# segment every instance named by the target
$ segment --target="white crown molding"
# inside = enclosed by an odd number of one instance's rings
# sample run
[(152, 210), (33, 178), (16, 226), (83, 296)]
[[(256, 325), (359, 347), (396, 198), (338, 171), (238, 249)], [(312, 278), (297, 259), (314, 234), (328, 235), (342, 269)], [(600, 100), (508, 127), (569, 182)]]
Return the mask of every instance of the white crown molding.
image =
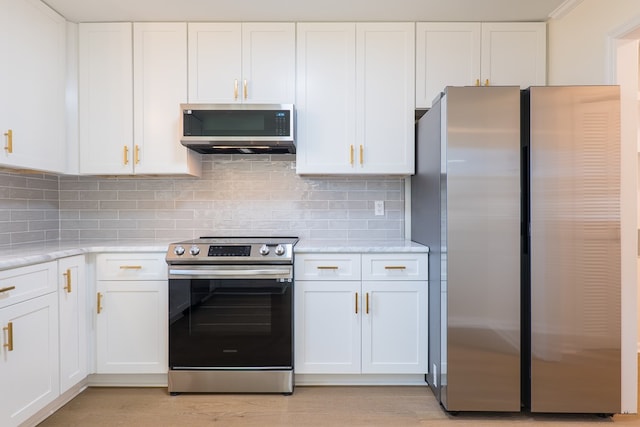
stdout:
[(584, 0), (566, 0), (547, 16), (550, 19), (560, 19), (567, 15), (568, 13), (580, 4)]

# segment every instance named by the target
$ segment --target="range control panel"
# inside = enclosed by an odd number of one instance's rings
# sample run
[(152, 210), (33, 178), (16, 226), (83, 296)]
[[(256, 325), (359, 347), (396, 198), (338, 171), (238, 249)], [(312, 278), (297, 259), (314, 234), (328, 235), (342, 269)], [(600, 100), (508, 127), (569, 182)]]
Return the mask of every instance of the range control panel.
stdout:
[(272, 263), (281, 264), (293, 262), (293, 244), (289, 243), (275, 243), (229, 244), (212, 244), (205, 242), (196, 240), (176, 243), (170, 245), (166, 257), (167, 263), (196, 263), (201, 264), (266, 263)]

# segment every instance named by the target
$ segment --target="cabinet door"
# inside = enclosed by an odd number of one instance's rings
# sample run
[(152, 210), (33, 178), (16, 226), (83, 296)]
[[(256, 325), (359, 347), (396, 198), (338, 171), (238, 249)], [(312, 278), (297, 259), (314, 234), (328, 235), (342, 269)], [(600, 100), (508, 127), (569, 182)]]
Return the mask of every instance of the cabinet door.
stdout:
[(86, 293), (87, 285), (85, 275), (85, 261), (84, 256), (75, 256), (58, 260), (59, 323), (60, 327), (59, 335), (60, 343), (60, 393), (62, 394), (87, 376), (87, 332), (86, 328), (87, 318), (87, 297)]
[(180, 112), (179, 104), (187, 101), (187, 23), (133, 23), (133, 60), (134, 114), (135, 119), (134, 132), (134, 143), (131, 159), (136, 174), (179, 174), (200, 175), (200, 156), (180, 144), (179, 129)]
[(295, 373), (360, 373), (361, 346), (360, 341), (360, 322), (361, 300), (359, 281), (297, 281), (295, 292)]
[[(63, 172), (65, 167), (66, 148), (65, 133), (66, 22), (63, 18), (40, 1), (32, 0), (0, 0), (0, 61), (0, 133), (3, 148), (0, 153), (0, 165), (56, 172)], [(12, 148), (8, 147), (10, 130), (12, 134)]]
[(241, 97), (244, 102), (275, 103), (295, 103), (295, 23), (247, 23), (242, 25), (242, 90)]
[(97, 281), (98, 298), (96, 330), (97, 348), (97, 373), (166, 373), (168, 369), (167, 360), (167, 322), (167, 281)]
[(4, 426), (14, 426), (19, 425), (55, 399), (59, 395), (58, 316), (58, 295), (54, 292), (0, 309), (0, 324), (2, 328), (2, 346), (0, 350), (0, 397), (0, 423)]
[(447, 86), (467, 86), (479, 83), (480, 73), (480, 59), (481, 23), (446, 23), (416, 23), (416, 108), (430, 108), (433, 100)]
[(427, 281), (402, 282), (382, 281), (364, 281), (363, 286), (362, 355), (362, 373), (409, 374), (427, 373)]
[(355, 112), (356, 108), (355, 95), (356, 74), (355, 51), (355, 23), (299, 23), (297, 27), (296, 67), (297, 151), (296, 161), (298, 174), (348, 173), (354, 170), (356, 166), (355, 140), (356, 136)]
[(80, 174), (133, 174), (133, 162), (127, 153), (133, 146), (132, 31), (131, 23), (80, 23), (79, 28), (79, 129)]
[(229, 103), (240, 102), (242, 89), (241, 50), (242, 37), (241, 24), (237, 23), (188, 23), (188, 56), (189, 60), (188, 73), (188, 98), (190, 103)]
[(415, 101), (415, 32), (413, 23), (358, 23), (357, 27), (356, 42), (356, 82), (357, 86), (356, 103), (356, 130), (357, 160), (354, 172), (372, 174), (412, 174), (414, 170), (415, 123), (414, 119)]
[(515, 85), (525, 88), (534, 85), (545, 85), (546, 79), (546, 23), (482, 23), (482, 50), (481, 73), (482, 84), (488, 84), (496, 86)]

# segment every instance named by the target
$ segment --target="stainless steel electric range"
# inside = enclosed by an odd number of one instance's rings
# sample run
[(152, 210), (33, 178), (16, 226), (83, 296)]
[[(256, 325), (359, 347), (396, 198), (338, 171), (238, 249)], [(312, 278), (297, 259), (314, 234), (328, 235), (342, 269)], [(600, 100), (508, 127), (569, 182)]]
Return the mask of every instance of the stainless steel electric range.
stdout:
[(270, 393), (293, 393), (293, 248), (298, 239), (294, 237), (203, 237), (198, 239), (170, 244), (166, 258), (169, 270), (169, 356), (168, 389), (171, 394), (187, 392)]

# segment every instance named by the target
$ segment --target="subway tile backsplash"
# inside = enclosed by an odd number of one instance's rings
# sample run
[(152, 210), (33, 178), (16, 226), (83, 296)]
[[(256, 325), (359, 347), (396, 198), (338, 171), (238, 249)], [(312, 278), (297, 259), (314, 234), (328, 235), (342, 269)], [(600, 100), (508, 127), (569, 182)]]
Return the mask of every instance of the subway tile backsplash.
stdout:
[(59, 220), (59, 179), (55, 175), (35, 173), (17, 173), (0, 168), (0, 247), (14, 244), (47, 242), (58, 240), (60, 235)]
[[(404, 238), (404, 179), (397, 177), (301, 177), (295, 174), (295, 155), (210, 155), (204, 157), (202, 178), (170, 177), (109, 177), (26, 175), (5, 172), (0, 187), (0, 246), (25, 241), (39, 241), (60, 239), (147, 239), (180, 240), (194, 238), (204, 235), (295, 235), (304, 238), (336, 239), (357, 238), (376, 240)], [(385, 210), (383, 217), (374, 215), (374, 200), (384, 200)]]

